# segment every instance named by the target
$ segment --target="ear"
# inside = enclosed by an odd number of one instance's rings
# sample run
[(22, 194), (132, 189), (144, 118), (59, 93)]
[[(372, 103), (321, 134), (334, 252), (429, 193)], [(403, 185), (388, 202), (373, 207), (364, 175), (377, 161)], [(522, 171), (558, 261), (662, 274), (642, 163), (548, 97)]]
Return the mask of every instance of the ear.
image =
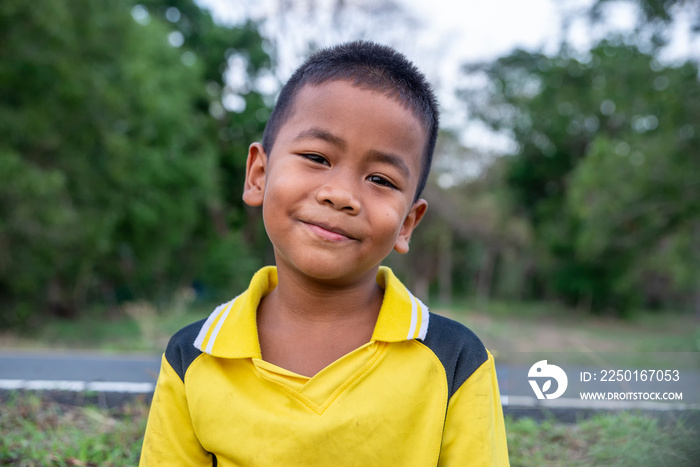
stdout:
[(404, 254), (408, 252), (410, 239), (412, 233), (422, 219), (427, 210), (428, 206), (427, 200), (419, 199), (414, 203), (405, 219), (398, 236), (394, 249), (399, 253)]
[(259, 143), (254, 143), (250, 145), (246, 164), (246, 172), (243, 195), (243, 201), (250, 206), (261, 206), (263, 202), (265, 186), (265, 179), (267, 167), (267, 156), (261, 144)]

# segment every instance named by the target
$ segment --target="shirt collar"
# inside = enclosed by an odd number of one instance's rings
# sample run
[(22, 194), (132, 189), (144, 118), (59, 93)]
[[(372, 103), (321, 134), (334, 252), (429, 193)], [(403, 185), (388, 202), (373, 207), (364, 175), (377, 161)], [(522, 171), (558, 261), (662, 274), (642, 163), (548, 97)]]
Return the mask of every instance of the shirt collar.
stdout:
[[(232, 300), (217, 307), (211, 314), (202, 327), (194, 343), (196, 348), (215, 357), (228, 358), (262, 358), (257, 329), (256, 312), (261, 299), (276, 287), (278, 279), (276, 267), (269, 266), (261, 269), (253, 277), (247, 290), (242, 294)], [(424, 339), (429, 325), (429, 309), (404, 286), (388, 267), (381, 266), (377, 275), (377, 282), (385, 291), (383, 300), (372, 337), (372, 341), (397, 342), (415, 339)]]

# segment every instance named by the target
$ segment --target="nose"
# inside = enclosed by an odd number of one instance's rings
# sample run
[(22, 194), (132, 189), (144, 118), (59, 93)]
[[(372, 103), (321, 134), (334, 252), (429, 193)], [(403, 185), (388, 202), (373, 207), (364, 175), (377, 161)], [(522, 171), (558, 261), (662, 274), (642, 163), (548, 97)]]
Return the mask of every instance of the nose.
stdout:
[(358, 214), (361, 208), (361, 204), (353, 189), (352, 182), (346, 177), (338, 176), (333, 178), (319, 188), (316, 194), (316, 198), (319, 203), (327, 205), (337, 210), (347, 212), (351, 214)]

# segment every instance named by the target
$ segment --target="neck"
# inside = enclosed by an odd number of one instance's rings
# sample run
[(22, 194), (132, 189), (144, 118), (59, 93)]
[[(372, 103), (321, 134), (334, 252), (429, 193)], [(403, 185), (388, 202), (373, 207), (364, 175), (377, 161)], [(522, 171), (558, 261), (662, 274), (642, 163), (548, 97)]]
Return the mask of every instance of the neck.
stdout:
[(275, 314), (278, 319), (283, 316), (301, 324), (305, 323), (317, 325), (324, 323), (334, 324), (349, 321), (364, 321), (368, 319), (375, 322), (383, 297), (383, 290), (376, 282), (376, 269), (369, 272), (357, 281), (347, 284), (331, 284), (290, 273), (282, 268), (278, 268), (278, 286), (264, 299), (274, 306)]
[(303, 375), (312, 376), (335, 360), (367, 343), (371, 339), (383, 298), (383, 291), (376, 283), (376, 271), (370, 271), (364, 279), (342, 286), (325, 284), (292, 274), (278, 266), (278, 286), (264, 298), (258, 308), (257, 316), (259, 337), (262, 355), (266, 361)]

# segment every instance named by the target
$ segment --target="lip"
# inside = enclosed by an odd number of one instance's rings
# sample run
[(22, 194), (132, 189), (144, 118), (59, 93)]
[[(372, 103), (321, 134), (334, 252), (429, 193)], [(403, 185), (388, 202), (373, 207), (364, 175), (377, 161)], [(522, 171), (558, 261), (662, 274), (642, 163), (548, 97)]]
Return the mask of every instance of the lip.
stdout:
[(302, 221), (302, 223), (308, 227), (311, 231), (325, 239), (334, 242), (339, 242), (353, 240), (357, 240), (348, 232), (341, 228), (324, 223)]

